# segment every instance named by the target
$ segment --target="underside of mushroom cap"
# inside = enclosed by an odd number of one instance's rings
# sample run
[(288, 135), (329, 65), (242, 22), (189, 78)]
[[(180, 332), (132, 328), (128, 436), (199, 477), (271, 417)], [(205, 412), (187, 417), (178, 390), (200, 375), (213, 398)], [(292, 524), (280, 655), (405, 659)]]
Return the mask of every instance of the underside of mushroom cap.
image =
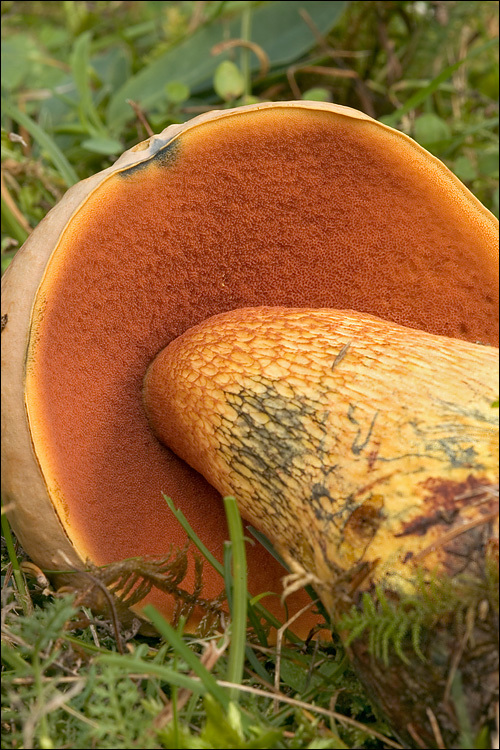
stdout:
[[(157, 352), (186, 329), (215, 314), (241, 307), (265, 305), (350, 308), (434, 333), (493, 344), (497, 341), (496, 225), (493, 218), (442, 164), (400, 133), (340, 108), (292, 103), (225, 112), (181, 129), (142, 162), (111, 172), (66, 219), (65, 226), (47, 264), (33, 306), (26, 357), (26, 404), (33, 450), (59, 519), (80, 557), (101, 564), (134, 555), (164, 555), (170, 544), (182, 546), (185, 535), (173, 520), (160, 493), (171, 496), (212, 551), (219, 556), (225, 526), (218, 494), (198, 475), (157, 442), (148, 425), (140, 396), (144, 373)], [(249, 549), (251, 590), (279, 588), (280, 570), (261, 549)], [(44, 245), (43, 226), (32, 241)], [(220, 593), (210, 583), (204, 596)]]

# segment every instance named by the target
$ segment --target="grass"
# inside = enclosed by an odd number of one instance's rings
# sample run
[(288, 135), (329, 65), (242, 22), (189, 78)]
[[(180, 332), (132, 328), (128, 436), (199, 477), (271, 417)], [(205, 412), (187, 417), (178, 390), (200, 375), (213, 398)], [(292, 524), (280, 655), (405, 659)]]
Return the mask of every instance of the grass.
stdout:
[[(183, 621), (175, 630), (150, 604), (145, 611), (159, 636), (154, 638), (120, 632), (119, 640), (127, 643), (121, 654), (112, 619), (93, 615), (79, 604), (77, 595), (55, 595), (40, 572), (38, 583), (29, 582), (30, 614), (23, 614), (19, 604), (19, 594), (8, 573), (20, 566), (11, 545), (4, 560), (4, 616), (2, 650), (3, 676), (2, 682), (4, 743), (6, 747), (77, 748), (99, 747), (122, 748), (256, 748), (261, 747), (296, 748), (399, 747), (399, 743), (384, 735), (388, 729), (375, 717), (338, 641), (284, 643), (279, 650), (281, 679), (276, 680), (277, 651), (266, 643), (264, 647), (247, 626), (247, 598), (243, 531), (235, 500), (231, 498), (225, 500), (231, 540), (223, 574), (231, 587), (231, 625), (225, 632), (215, 632), (209, 637), (182, 636)], [(331, 698), (337, 693), (337, 706)]]
[[(406, 132), (443, 160), (486, 206), (498, 215), (498, 2), (435, 2), (262, 3), (248, 2), (2, 2), (2, 271), (31, 231), (72, 184), (110, 165), (123, 150), (174, 122), (182, 122), (203, 111), (265, 100), (312, 98), (353, 106)], [(155, 638), (119, 628), (110, 616), (93, 614), (74, 594), (58, 595), (40, 570), (27, 563), (2, 514), (2, 629), (2, 748), (41, 748), (370, 748), (399, 747), (383, 722), (376, 717), (335, 633), (329, 641), (303, 641), (265, 612), (265, 599), (248, 599), (242, 533), (234, 502), (226, 501), (231, 538), (222, 565), (212, 558), (180, 512), (171, 508), (206, 564), (214, 566), (225, 583), (232, 624), (203, 636), (184, 635), (182, 618), (175, 629), (151, 609), (148, 614), (156, 630)], [(277, 649), (266, 637), (271, 626), (283, 634)], [(476, 747), (486, 746), (487, 737), (476, 739)]]

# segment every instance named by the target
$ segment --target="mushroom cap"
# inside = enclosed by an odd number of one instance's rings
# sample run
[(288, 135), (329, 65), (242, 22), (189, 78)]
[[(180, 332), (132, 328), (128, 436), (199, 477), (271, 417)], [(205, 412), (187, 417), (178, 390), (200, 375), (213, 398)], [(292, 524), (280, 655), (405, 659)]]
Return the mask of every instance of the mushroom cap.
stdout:
[[(428, 332), (492, 344), (497, 343), (497, 222), (444, 165), (404, 135), (354, 110), (315, 102), (267, 103), (207, 114), (173, 127), (124, 153), (113, 166), (73, 187), (32, 233), (3, 278), (3, 311), (8, 317), (2, 348), (2, 485), (12, 524), (27, 552), (45, 569), (80, 567), (87, 558), (98, 565), (137, 555), (161, 555), (184, 542), (184, 534), (166, 507), (161, 493), (169, 494), (213, 553), (219, 556), (226, 533), (222, 507), (216, 491), (155, 439), (148, 425), (141, 400), (142, 377), (155, 354), (191, 326), (215, 314), (237, 308), (262, 305), (350, 308)], [(279, 590), (280, 569), (261, 548), (249, 548), (250, 590)], [(205, 598), (219, 594), (220, 583), (206, 576)], [(156, 594), (152, 600), (168, 614), (173, 603)]]

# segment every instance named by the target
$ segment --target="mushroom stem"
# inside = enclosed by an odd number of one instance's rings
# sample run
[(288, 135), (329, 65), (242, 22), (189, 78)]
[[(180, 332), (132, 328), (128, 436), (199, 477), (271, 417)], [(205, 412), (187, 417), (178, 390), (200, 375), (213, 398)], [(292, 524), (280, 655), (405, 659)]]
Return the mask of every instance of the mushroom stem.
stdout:
[[(447, 742), (456, 747), (461, 721), (450, 698), (451, 686), (459, 671), (471, 726), (480, 727), (489, 717), (498, 693), (492, 671), (499, 656), (494, 635), (497, 614), (491, 599), (489, 615), (483, 616), (491, 572), (498, 564), (498, 504), (493, 487), (498, 481), (498, 418), (493, 406), (498, 382), (498, 349), (425, 333), (357, 313), (325, 309), (251, 308), (218, 315), (187, 331), (164, 349), (150, 365), (144, 383), (144, 401), (149, 420), (158, 438), (198, 471), (223, 495), (235, 495), (243, 515), (268, 536), (292, 570), (287, 590), (312, 582), (334, 622), (342, 626), (344, 616), (368, 617), (363, 597), (383, 594), (385, 604), (373, 638), (385, 631), (385, 652), (391, 637), (399, 637), (398, 648), (410, 621), (415, 655), (409, 662), (375, 658), (372, 640), (356, 643), (343, 635), (360, 676), (402, 740), (413, 745), (415, 732), (433, 747), (434, 737), (427, 710), (430, 706)], [(435, 579), (451, 581), (454, 605), (427, 620), (422, 612), (430, 601)], [(465, 641), (463, 625), (453, 631), (465, 611), (470, 627)], [(424, 658), (417, 643), (424, 631), (427, 647)], [(474, 592), (466, 603), (461, 591)], [(422, 597), (422, 584), (430, 590)]]
[(235, 494), (244, 516), (268, 535), (295, 574), (313, 584), (331, 612), (336, 604), (336, 579), (362, 562), (373, 568), (365, 583), (385, 583), (403, 594), (413, 586), (416, 560), (430, 570), (436, 567), (453, 574), (457, 565), (457, 552), (470, 542), (466, 533), (455, 538), (452, 555), (439, 539), (474, 519), (491, 516), (495, 497), (483, 494), (497, 481), (497, 413), (491, 406), (497, 390), (498, 350), (424, 333), (349, 311), (255, 308), (219, 315), (189, 330), (160, 353), (149, 368), (144, 385), (145, 404), (151, 424), (159, 439), (202, 474), (222, 495)]

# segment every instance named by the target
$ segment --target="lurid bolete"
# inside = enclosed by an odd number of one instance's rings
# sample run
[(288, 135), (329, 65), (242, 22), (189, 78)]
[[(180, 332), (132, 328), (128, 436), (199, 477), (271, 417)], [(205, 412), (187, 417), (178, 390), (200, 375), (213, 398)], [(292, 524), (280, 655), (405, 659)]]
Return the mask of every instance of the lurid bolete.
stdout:
[[(44, 568), (82, 567), (86, 559), (99, 564), (137, 555), (158, 556), (185, 542), (161, 495), (170, 495), (214, 554), (220, 557), (226, 530), (218, 491), (241, 492), (242, 511), (284, 552), (298, 580), (311, 580), (334, 616), (337, 598), (327, 577), (357, 570), (359, 584), (400, 580), (394, 595), (403, 595), (410, 558), (447, 566), (436, 535), (455, 522), (475, 524), (461, 496), (482, 492), (494, 479), (484, 443), (491, 439), (490, 386), (487, 362), (498, 342), (497, 222), (444, 165), (404, 135), (352, 109), (313, 102), (283, 102), (213, 112), (169, 129), (125, 153), (113, 167), (73, 187), (28, 239), (5, 275), (3, 301), (7, 322), (3, 335), (3, 487), (12, 524), (27, 552)], [(174, 388), (163, 372), (168, 353), (152, 364), (143, 394), (143, 378), (158, 352), (197, 323), (188, 348), (210, 339), (210, 350), (182, 366), (184, 381)], [(186, 453), (186, 436), (193, 426), (169, 411), (181, 392), (197, 393), (199, 377), (215, 380), (201, 389), (208, 399), (197, 416), (204, 426)], [(262, 549), (249, 547), (249, 586), (252, 591), (279, 590), (282, 571)], [(273, 524), (281, 512), (275, 491), (286, 499), (291, 490), (302, 500), (302, 522)], [(387, 685), (365, 649), (354, 654), (363, 677), (380, 694)], [(412, 702), (405, 682), (394, 722), (407, 737)], [(488, 500), (479, 502), (477, 549), (482, 550), (493, 513)], [(262, 463), (262, 439), (272, 426), (284, 449)], [(311, 433), (307, 456), (286, 448), (288, 438)], [(216, 489), (158, 440), (155, 431), (215, 484)], [(204, 597), (218, 595), (221, 583), (206, 570)], [(175, 606), (168, 595), (149, 595), (168, 616)], [(230, 451), (244, 433), (249, 442), (242, 461)], [(214, 428), (224, 456), (204, 450)], [(202, 324), (213, 315), (262, 306), (283, 310), (243, 311)], [(277, 409), (273, 418), (261, 412), (260, 399), (269, 397)], [(284, 332), (285, 352), (271, 352), (271, 339)], [(238, 365), (227, 377), (218, 369), (222, 362)], [(411, 470), (401, 454), (406, 442), (412, 455)], [(228, 419), (209, 414), (211, 408), (228, 410)], [(218, 337), (219, 322), (234, 342)], [(400, 540), (386, 557), (392, 534)], [(426, 736), (419, 714), (417, 736)], [(421, 458), (421, 485), (414, 473)], [(297, 491), (303, 472), (309, 484)], [(339, 398), (323, 394), (325, 383)]]

